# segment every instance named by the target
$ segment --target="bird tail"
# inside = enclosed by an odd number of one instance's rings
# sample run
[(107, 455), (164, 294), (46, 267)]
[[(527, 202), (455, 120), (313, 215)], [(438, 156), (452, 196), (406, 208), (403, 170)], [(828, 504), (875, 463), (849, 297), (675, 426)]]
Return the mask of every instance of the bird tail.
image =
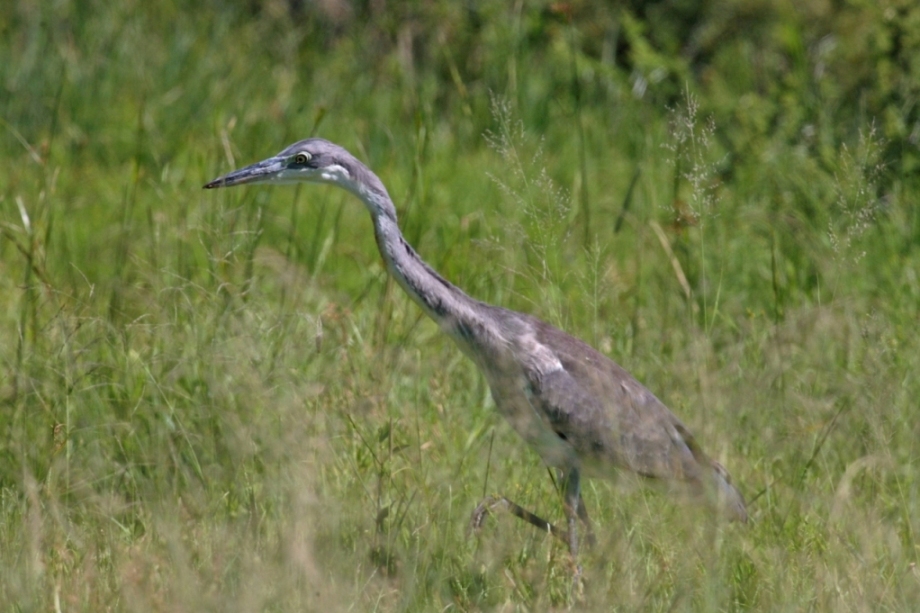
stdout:
[[(693, 466), (692, 479), (696, 484), (701, 485), (707, 496), (715, 496), (715, 505), (727, 519), (747, 523), (748, 516), (745, 503), (742, 495), (734, 485), (728, 472), (721, 464), (708, 457), (702, 450), (690, 432), (682, 424), (676, 423), (675, 429), (695, 460)], [(706, 466), (711, 467), (711, 472), (707, 475)], [(709, 483), (705, 482), (710, 479)]]
[(745, 523), (747, 522), (748, 516), (745, 503), (741, 494), (738, 490), (732, 483), (730, 475), (724, 467), (718, 462), (710, 460), (712, 468), (712, 474), (719, 506), (722, 510), (728, 519)]

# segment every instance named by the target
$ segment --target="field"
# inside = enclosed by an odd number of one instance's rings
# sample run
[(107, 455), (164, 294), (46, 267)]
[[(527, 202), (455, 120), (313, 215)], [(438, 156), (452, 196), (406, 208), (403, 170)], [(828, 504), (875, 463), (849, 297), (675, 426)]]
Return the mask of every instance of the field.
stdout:
[[(637, 1), (606, 12), (592, 3), (304, 2), (79, 2), (9, 2), (0, 9), (0, 445), (0, 611), (547, 611), (911, 611), (920, 598), (920, 172), (920, 10), (907, 0), (842, 6), (719, 0), (698, 14)], [(204, 191), (202, 184), (313, 134), (341, 143), (379, 175), (395, 200), (404, 236), (437, 271), (478, 299), (536, 315), (609, 354), (664, 401), (729, 471), (750, 504), (748, 525), (715, 522), (706, 508), (628, 474), (583, 484), (600, 542), (582, 554), (583, 589), (573, 591), (571, 561), (563, 544), (508, 516), (492, 516), (479, 534), (468, 534), (469, 515), (484, 495), (501, 493), (542, 516), (562, 520), (561, 498), (543, 463), (496, 413), (483, 377), (386, 274), (367, 213), (351, 194), (329, 187), (249, 187)]]

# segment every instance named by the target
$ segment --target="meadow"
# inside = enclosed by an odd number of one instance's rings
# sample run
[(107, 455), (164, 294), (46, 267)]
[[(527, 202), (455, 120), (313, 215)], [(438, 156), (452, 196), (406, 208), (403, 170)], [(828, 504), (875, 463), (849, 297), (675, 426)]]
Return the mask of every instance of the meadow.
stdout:
[[(911, 611), (920, 600), (920, 333), (920, 8), (899, 0), (864, 5), (717, 0), (695, 13), (681, 3), (515, 3), (167, 2), (12, 1), (0, 8), (0, 600), (0, 611), (610, 611)], [(684, 421), (710, 455), (726, 466), (749, 503), (748, 525), (717, 523), (704, 508), (629, 475), (582, 485), (600, 542), (582, 553), (583, 594), (573, 593), (567, 548), (509, 516), (494, 516), (479, 534), (468, 534), (469, 515), (484, 495), (501, 493), (546, 518), (562, 519), (561, 497), (541, 461), (495, 412), (483, 377), (386, 274), (362, 203), (339, 189), (309, 186), (201, 190), (203, 183), (314, 134), (341, 143), (379, 175), (396, 202), (404, 236), (437, 271), (477, 299), (534, 314), (595, 346), (630, 371)]]

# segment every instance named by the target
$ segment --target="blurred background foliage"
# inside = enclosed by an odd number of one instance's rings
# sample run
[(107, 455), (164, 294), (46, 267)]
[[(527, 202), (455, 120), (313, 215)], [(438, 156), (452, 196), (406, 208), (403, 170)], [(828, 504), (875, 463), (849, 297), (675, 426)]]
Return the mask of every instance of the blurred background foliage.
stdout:
[[(142, 27), (166, 34), (172, 20), (190, 20), (194, 27), (181, 29), (120, 69), (134, 65), (138, 100), (157, 95), (144, 68), (169, 65), (173, 87), (186, 87), (191, 66), (176, 62), (232, 29), (243, 45), (255, 45), (277, 65), (272, 74), (259, 74), (259, 85), (283, 87), (280, 79), (310, 80), (313, 74), (353, 74), (360, 82), (347, 84), (356, 99), (362, 85), (394, 86), (417, 91), (417, 102), (448, 116), (467, 114), (474, 121), (473, 139), (491, 123), (487, 92), (516, 96), (527, 125), (543, 126), (562, 110), (608, 107), (626, 97), (638, 98), (653, 109), (676, 105), (687, 87), (700, 96), (703, 114), (712, 114), (732, 155), (742, 157), (760, 150), (764, 139), (808, 144), (823, 156), (832, 156), (837, 144), (853, 139), (861, 127), (874, 122), (887, 145), (883, 161), (899, 177), (917, 172), (920, 11), (911, 0), (872, 2), (808, 0), (803, 2), (740, 0), (633, 2), (406, 2), (323, 0), (317, 2), (269, 0), (245, 3), (187, 3), (178, 1), (151, 6), (129, 1), (120, 10), (120, 21), (96, 2), (13, 3), (4, 13), (2, 27), (17, 61), (3, 72), (7, 111), (21, 130), (48, 129), (47, 121), (69, 86), (90, 97), (101, 72), (112, 68), (113, 53), (126, 53)], [(329, 88), (327, 106), (348, 95), (341, 83)], [(278, 113), (298, 113), (297, 101), (280, 99)], [(50, 79), (35, 79), (38, 74), (58, 77), (59, 90), (46, 89)], [(408, 107), (405, 120), (421, 109)], [(81, 134), (68, 139), (79, 146)]]

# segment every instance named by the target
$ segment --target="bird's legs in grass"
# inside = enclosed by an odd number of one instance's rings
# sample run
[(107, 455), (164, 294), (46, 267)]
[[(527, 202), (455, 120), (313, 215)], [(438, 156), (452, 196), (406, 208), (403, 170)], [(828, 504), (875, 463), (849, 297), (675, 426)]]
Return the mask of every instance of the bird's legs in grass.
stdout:
[(488, 496), (480, 502), (471, 515), (470, 526), (471, 531), (479, 531), (487, 516), (498, 510), (504, 510), (534, 526), (568, 544), (566, 533), (551, 523), (525, 509), (504, 496)]
[(590, 519), (587, 513), (586, 507), (580, 493), (580, 475), (577, 468), (571, 468), (565, 471), (560, 471), (563, 484), (563, 495), (564, 507), (567, 523), (567, 540), (573, 560), (577, 557), (578, 549), (577, 519), (581, 519), (584, 523), (586, 528), (585, 540), (590, 547), (596, 541)]
[(478, 505), (471, 516), (470, 527), (472, 531), (477, 531), (481, 528), (486, 516), (497, 510), (504, 510), (564, 542), (569, 548), (574, 560), (578, 550), (576, 516), (586, 525), (586, 543), (590, 546), (596, 543), (592, 525), (579, 489), (580, 480), (577, 468), (561, 474), (564, 487), (564, 507), (567, 519), (567, 529), (563, 530), (503, 496), (489, 496)]

